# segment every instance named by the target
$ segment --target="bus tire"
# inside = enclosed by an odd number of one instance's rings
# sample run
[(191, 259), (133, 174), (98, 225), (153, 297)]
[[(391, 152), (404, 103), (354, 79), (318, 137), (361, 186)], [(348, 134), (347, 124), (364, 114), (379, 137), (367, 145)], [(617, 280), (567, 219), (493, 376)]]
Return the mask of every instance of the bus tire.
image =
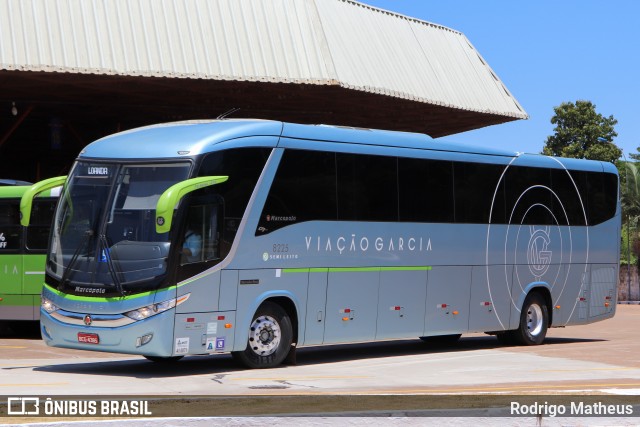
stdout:
[(458, 341), (462, 334), (448, 334), (450, 335), (428, 336), (419, 337), (422, 341), (427, 343), (442, 344), (452, 344)]
[(518, 343), (522, 345), (538, 345), (542, 344), (545, 338), (549, 322), (549, 317), (547, 304), (541, 294), (537, 292), (532, 292), (526, 298), (522, 308), (519, 328), (513, 331), (513, 336)]
[(167, 364), (174, 363), (183, 358), (183, 356), (172, 356), (168, 357), (154, 356), (145, 356), (147, 355), (143, 356), (148, 360), (153, 362), (156, 363)]
[(280, 305), (266, 301), (258, 309), (254, 315), (250, 326), (248, 342), (244, 351), (232, 352), (232, 356), (243, 365), (249, 368), (272, 368), (281, 364), (288, 354), (291, 348), (293, 333), (291, 320), (286, 312)]

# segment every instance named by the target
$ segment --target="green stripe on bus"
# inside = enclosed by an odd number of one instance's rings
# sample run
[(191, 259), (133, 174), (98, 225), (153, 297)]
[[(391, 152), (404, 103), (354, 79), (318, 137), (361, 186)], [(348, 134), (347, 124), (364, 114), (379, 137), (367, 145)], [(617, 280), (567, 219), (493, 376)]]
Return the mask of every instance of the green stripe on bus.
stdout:
[[(370, 272), (393, 271), (428, 271), (433, 268), (430, 266), (408, 266), (406, 267), (345, 267), (323, 268), (293, 268), (281, 269), (285, 273), (303, 273), (342, 272)], [(104, 298), (104, 297), (70, 295), (59, 291), (45, 284), (44, 287), (57, 295), (70, 300), (78, 301), (101, 302), (114, 302), (139, 298), (150, 295), (157, 291), (151, 291), (128, 296)], [(165, 289), (168, 291), (181, 287), (196, 280), (196, 277), (192, 280), (186, 280), (177, 285)]]
[[(98, 302), (117, 302), (127, 300), (131, 300), (151, 295), (158, 291), (150, 291), (138, 294), (115, 297), (110, 297), (80, 296), (67, 294), (59, 291), (45, 284), (44, 287), (48, 290), (66, 299), (75, 301)], [(177, 288), (177, 286), (173, 286), (162, 290), (172, 290)]]
[(287, 273), (302, 273), (337, 272), (370, 272), (393, 271), (428, 271), (433, 268), (430, 266), (409, 266), (405, 267), (344, 267), (322, 268), (292, 268), (282, 269), (282, 272)]

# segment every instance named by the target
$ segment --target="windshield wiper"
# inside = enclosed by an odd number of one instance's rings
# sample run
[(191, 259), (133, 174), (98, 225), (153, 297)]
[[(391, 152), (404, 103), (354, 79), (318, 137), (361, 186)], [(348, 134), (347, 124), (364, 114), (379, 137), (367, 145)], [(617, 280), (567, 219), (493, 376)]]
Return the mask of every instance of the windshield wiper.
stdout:
[(69, 279), (73, 266), (74, 266), (81, 251), (87, 244), (89, 240), (93, 234), (93, 230), (86, 230), (83, 239), (74, 252), (71, 259), (70, 259), (69, 263), (64, 271), (57, 288), (58, 289), (66, 283)]
[(117, 289), (121, 296), (125, 296), (125, 294), (122, 283), (118, 277), (108, 246), (108, 243), (105, 235), (100, 233), (99, 239), (104, 252), (106, 262), (110, 273), (113, 279), (115, 285)]

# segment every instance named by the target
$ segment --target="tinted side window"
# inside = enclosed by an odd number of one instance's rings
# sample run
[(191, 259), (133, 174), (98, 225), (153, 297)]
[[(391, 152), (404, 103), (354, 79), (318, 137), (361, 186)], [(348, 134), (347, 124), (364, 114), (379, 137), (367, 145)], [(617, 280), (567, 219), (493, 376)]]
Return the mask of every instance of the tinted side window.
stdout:
[(21, 230), (22, 228), (19, 223), (19, 200), (13, 201), (4, 200), (0, 202), (0, 253), (14, 253), (20, 251), (21, 241)]
[(588, 215), (589, 225), (596, 225), (611, 219), (615, 214), (617, 205), (618, 185), (618, 180), (615, 174), (605, 173), (597, 173), (587, 172), (585, 175), (585, 190), (588, 200)]
[[(549, 190), (551, 186), (551, 175), (549, 169), (526, 167), (513, 167), (508, 168), (505, 174), (506, 214), (506, 222), (513, 224), (536, 225), (549, 225), (556, 224), (554, 217), (554, 196)], [(562, 220), (558, 219), (560, 225), (566, 225)]]
[[(589, 182), (595, 179), (595, 176), (599, 176), (602, 182), (601, 191), (590, 191), (591, 199), (589, 204), (590, 208), (590, 224), (595, 225), (613, 218), (616, 212), (618, 197), (618, 179), (617, 175), (608, 173), (602, 174), (589, 174)], [(596, 188), (596, 184), (590, 184), (591, 188)]]
[(400, 221), (409, 222), (454, 222), (453, 175), (452, 163), (448, 161), (406, 158), (398, 158), (399, 197), (399, 209)]
[[(551, 169), (552, 183), (552, 188), (560, 200), (554, 199), (554, 213), (560, 225), (585, 225), (585, 215), (588, 211), (588, 196), (585, 192), (586, 176), (584, 172), (571, 172), (569, 178), (569, 173), (563, 169)], [(576, 193), (576, 186), (578, 190)]]
[(617, 208), (618, 186), (617, 175), (591, 172), (559, 169), (546, 169), (526, 167), (510, 167), (506, 174), (507, 222), (514, 223), (548, 225), (568, 225), (575, 226), (596, 225), (613, 217)]
[(220, 205), (216, 204), (214, 199), (205, 203), (200, 201), (190, 204), (187, 212), (186, 225), (183, 241), (181, 256), (181, 264), (215, 261), (220, 260), (219, 232)]
[(271, 148), (241, 148), (209, 153), (204, 159), (200, 167), (198, 176), (228, 176), (229, 178), (226, 182), (203, 189), (203, 194), (210, 192), (221, 196), (224, 204), (224, 218), (222, 228), (222, 259), (226, 254), (224, 248), (229, 248), (234, 238), (250, 198), (270, 153)]
[(256, 235), (264, 234), (281, 228), (294, 223), (315, 220), (337, 220), (336, 164), (335, 153), (288, 149), (284, 152), (260, 218)]
[(397, 159), (393, 157), (336, 153), (337, 163), (338, 201), (338, 219), (342, 221), (398, 221), (398, 193), (397, 170)]
[(500, 177), (505, 167), (501, 165), (474, 163), (459, 162), (454, 164), (455, 221), (459, 223), (488, 223), (490, 211), (492, 214), (492, 223), (504, 222), (504, 202), (502, 190), (498, 192), (492, 211), (492, 203)]
[(228, 254), (230, 245), (222, 245), (220, 232), (223, 214), (222, 197), (209, 193), (204, 193), (202, 188), (187, 196), (187, 202), (185, 222), (182, 232), (180, 263), (177, 273), (177, 280), (181, 281), (193, 276), (211, 267)]
[(26, 248), (30, 251), (44, 252), (47, 248), (49, 235), (57, 201), (56, 199), (39, 199), (35, 198), (33, 202), (30, 223), (26, 230)]

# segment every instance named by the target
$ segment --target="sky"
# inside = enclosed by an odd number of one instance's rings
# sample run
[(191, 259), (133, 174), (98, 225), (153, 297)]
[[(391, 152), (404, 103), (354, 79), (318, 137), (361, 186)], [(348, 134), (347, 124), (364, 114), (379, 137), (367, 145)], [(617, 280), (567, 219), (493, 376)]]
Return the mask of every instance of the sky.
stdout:
[(514, 151), (534, 153), (541, 152), (547, 137), (553, 134), (554, 125), (550, 123), (555, 107), (566, 101), (588, 100), (596, 105), (596, 111), (606, 117), (612, 115), (617, 119), (615, 144), (622, 148), (624, 154), (637, 153), (640, 143), (640, 0), (539, 0), (531, 1), (509, 0), (359, 0), (369, 5), (445, 26), (463, 33), (486, 61), (529, 115), (529, 120), (520, 120), (448, 136), (443, 139), (488, 147), (502, 148)]

